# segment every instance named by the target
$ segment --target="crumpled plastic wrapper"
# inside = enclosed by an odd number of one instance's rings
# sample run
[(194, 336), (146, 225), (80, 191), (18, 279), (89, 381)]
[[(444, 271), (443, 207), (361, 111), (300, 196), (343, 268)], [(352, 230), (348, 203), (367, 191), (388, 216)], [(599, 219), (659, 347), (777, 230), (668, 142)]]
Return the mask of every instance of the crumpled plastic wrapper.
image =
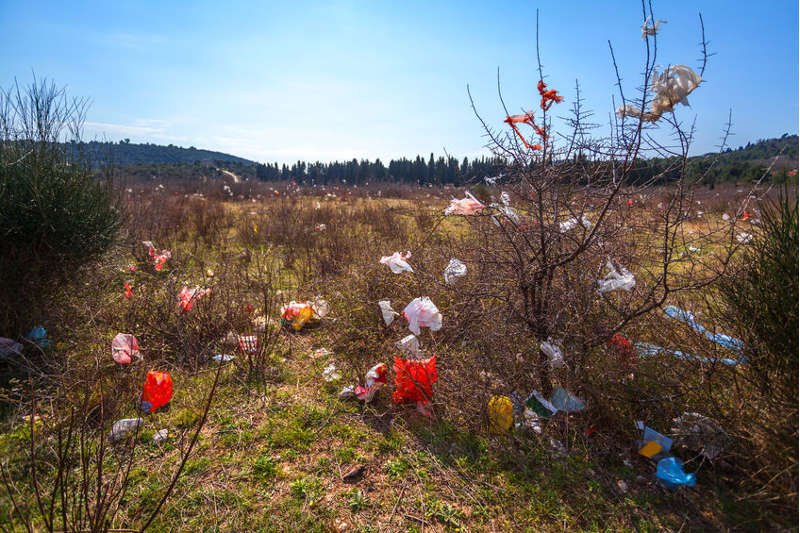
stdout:
[(617, 111), (618, 115), (639, 118), (647, 122), (657, 122), (664, 113), (673, 111), (674, 106), (679, 103), (688, 106), (688, 95), (700, 85), (702, 78), (689, 67), (684, 65), (672, 65), (659, 74), (654, 70), (651, 88), (653, 95), (649, 111), (642, 113), (639, 107), (630, 104), (620, 107)]
[(447, 266), (444, 271), (444, 275), (445, 283), (449, 285), (455, 282), (456, 279), (466, 276), (467, 272), (467, 266), (459, 260), (455, 258), (451, 258)]
[(610, 271), (604, 278), (598, 281), (598, 291), (600, 294), (621, 289), (629, 292), (636, 284), (634, 275), (622, 266), (618, 270), (609, 259), (605, 267)]
[(540, 347), (541, 351), (547, 355), (551, 366), (554, 368), (562, 368), (565, 364), (562, 351), (558, 344), (550, 338), (547, 339), (549, 340), (541, 342)]
[(482, 211), (485, 206), (472, 195), (466, 191), (464, 199), (452, 199), (449, 206), (444, 211), (444, 215), (473, 215)]
[(643, 41), (648, 36), (654, 36), (658, 33), (661, 24), (667, 23), (667, 21), (661, 20), (657, 20), (650, 26), (651, 17), (648, 17), (643, 24), (641, 28)]
[(416, 335), (421, 333), (420, 327), (427, 327), (432, 331), (438, 331), (442, 326), (442, 316), (438, 309), (428, 297), (418, 297), (411, 301), (402, 312), (408, 323), (409, 330)]
[(132, 418), (128, 419), (122, 419), (114, 422), (109, 436), (109, 440), (112, 444), (123, 440), (129, 433), (137, 430), (140, 426), (144, 422), (142, 418)]
[(390, 326), (393, 322), (396, 316), (400, 315), (392, 309), (390, 300), (379, 300), (378, 304), (380, 308), (382, 316), (386, 326)]

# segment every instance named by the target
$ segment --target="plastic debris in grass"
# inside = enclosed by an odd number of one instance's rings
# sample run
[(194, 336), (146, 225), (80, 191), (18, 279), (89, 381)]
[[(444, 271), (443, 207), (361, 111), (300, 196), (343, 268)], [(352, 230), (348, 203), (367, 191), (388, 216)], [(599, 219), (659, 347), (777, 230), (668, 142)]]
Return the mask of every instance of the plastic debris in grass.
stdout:
[(0, 337), (0, 360), (15, 356), (22, 355), (23, 345), (11, 339)]
[(466, 191), (464, 199), (451, 199), (450, 204), (444, 211), (444, 215), (463, 215), (467, 216), (476, 214), (481, 212), (485, 207), (482, 203), (475, 198), (471, 193), (467, 192)]
[(656, 478), (668, 488), (674, 490), (682, 486), (694, 487), (696, 484), (696, 477), (694, 473), (689, 473), (685, 472), (681, 461), (674, 457), (670, 456), (662, 459), (657, 463)]
[(196, 286), (190, 289), (189, 287), (184, 286), (179, 293), (178, 298), (178, 305), (180, 308), (182, 313), (188, 313), (199, 299), (211, 293), (212, 289), (208, 288), (201, 288)]
[(706, 458), (713, 461), (720, 455), (731, 439), (718, 423), (710, 418), (695, 412), (685, 412), (680, 416), (673, 419), (673, 425), (671, 433), (676, 443), (682, 447), (698, 452)]
[(661, 20), (656, 20), (650, 25), (651, 18), (649, 16), (643, 24), (641, 28), (642, 35), (642, 39), (646, 39), (648, 35), (649, 36), (655, 36), (659, 30), (661, 24), (667, 23), (667, 21)]
[(685, 323), (697, 332), (702, 334), (711, 341), (721, 346), (735, 351), (739, 351), (743, 349), (744, 345), (743, 341), (720, 333), (712, 333), (696, 321), (694, 315), (690, 312), (679, 308), (671, 305), (664, 308), (665, 315)]
[(112, 358), (116, 363), (126, 365), (131, 363), (134, 359), (141, 360), (142, 356), (140, 350), (138, 341), (134, 335), (125, 333), (118, 333), (111, 342), (111, 346)]
[(396, 347), (404, 353), (413, 357), (418, 357), (423, 353), (421, 352), (418, 338), (415, 335), (411, 334), (396, 342)]
[(381, 311), (382, 317), (387, 327), (392, 324), (396, 316), (400, 315), (392, 309), (390, 300), (379, 300), (378, 304)]
[(643, 421), (636, 421), (636, 427), (643, 433), (638, 443), (639, 454), (650, 459), (656, 459), (666, 455), (670, 450), (673, 444), (673, 440), (645, 425)]
[(168, 250), (162, 250), (159, 252), (155, 247), (152, 241), (142, 241), (142, 244), (148, 248), (148, 255), (153, 263), (155, 271), (161, 271), (163, 268), (167, 260), (171, 259), (171, 252)]
[(344, 388), (339, 395), (339, 399), (346, 399), (355, 398), (366, 403), (371, 402), (380, 388), (387, 383), (387, 379), (388, 367), (383, 363), (378, 363), (368, 370), (365, 376), (365, 380), (364, 385), (350, 386)]
[(751, 243), (753, 239), (753, 235), (749, 233), (745, 232), (741, 232), (737, 234), (736, 239), (738, 243), (743, 244), (749, 244)]
[(124, 296), (126, 300), (130, 300), (132, 296), (132, 280), (127, 280), (129, 281), (124, 282), (123, 286), (124, 292)]
[(131, 432), (135, 432), (144, 422), (142, 418), (130, 418), (128, 419), (122, 419), (114, 422), (109, 436), (109, 441), (113, 444), (125, 439)]
[(591, 228), (592, 224), (590, 220), (584, 215), (581, 215), (580, 220), (576, 217), (572, 217), (566, 220), (559, 223), (559, 231), (562, 233), (568, 232), (577, 227), (580, 226), (585, 229)]
[(163, 407), (169, 403), (173, 394), (173, 383), (169, 372), (154, 371), (150, 370), (147, 374), (143, 389), (141, 405), (142, 410), (146, 412), (151, 413)]
[(424, 360), (412, 359), (405, 359), (395, 356), (394, 360), (395, 382), (395, 389), (392, 395), (392, 401), (397, 404), (415, 403), (418, 411), (426, 415), (430, 414), (428, 407), (433, 394), (433, 384), (439, 379), (436, 367), (436, 354)]
[(488, 403), (489, 429), (491, 434), (500, 435), (507, 433), (511, 428), (513, 424), (513, 403), (510, 398), (503, 396), (492, 396)]
[(549, 337), (547, 340), (540, 343), (540, 350), (548, 357), (551, 367), (555, 368), (559, 368), (563, 367), (565, 363), (562, 351), (559, 345)]
[(407, 261), (411, 256), (411, 252), (409, 251), (404, 252), (406, 253), (396, 252), (389, 256), (382, 256), (379, 262), (382, 264), (387, 265), (394, 274), (399, 274), (405, 272), (413, 272), (413, 269)]
[(333, 362), (324, 368), (322, 374), (323, 380), (328, 383), (340, 380), (342, 376)]
[(290, 301), (289, 304), (282, 306), (280, 311), (281, 315), (281, 323), (283, 327), (290, 327), (295, 331), (300, 331), (307, 324), (311, 322), (315, 322), (327, 315), (329, 311), (329, 304), (324, 299), (316, 298), (314, 303), (309, 301), (303, 302)]
[(467, 266), (459, 260), (455, 258), (451, 258), (443, 273), (446, 285), (452, 284), (458, 278), (466, 276), (467, 272)]
[(607, 275), (602, 279), (598, 281), (598, 292), (601, 294), (621, 289), (629, 292), (636, 284), (634, 275), (623, 267), (618, 268), (608, 259), (606, 267), (609, 271)]
[(734, 366), (747, 363), (747, 358), (743, 356), (737, 359), (729, 358), (724, 358), (704, 357), (677, 350), (671, 350), (653, 344), (641, 342), (636, 342), (634, 346), (639, 356), (642, 357), (662, 355), (669, 355), (676, 358), (690, 361), (694, 361), (705, 364), (713, 364), (717, 363), (729, 366)]
[(421, 333), (420, 327), (427, 327), (432, 331), (438, 331), (442, 326), (442, 316), (438, 309), (428, 297), (418, 297), (413, 300), (407, 305), (403, 311), (403, 315), (408, 322), (409, 330), (416, 335)]
[(243, 353), (251, 355), (257, 353), (259, 349), (259, 341), (258, 336), (254, 335), (239, 335), (238, 340), (239, 348)]
[(563, 388), (559, 387), (553, 391), (550, 402), (557, 410), (569, 413), (578, 412), (585, 409), (585, 403), (581, 400)]
[(47, 337), (47, 330), (41, 325), (37, 325), (30, 330), (26, 335), (25, 338), (41, 348), (50, 348), (50, 341)]
[(235, 356), (227, 354), (216, 354), (212, 356), (212, 360), (217, 363), (225, 363), (233, 361), (235, 358)]
[(525, 402), (526, 408), (534, 413), (538, 416), (544, 418), (549, 418), (556, 414), (558, 410), (549, 400), (545, 399), (543, 395), (536, 390), (533, 390)]
[(631, 341), (619, 333), (615, 333), (606, 343), (609, 348), (623, 366), (629, 368), (636, 365), (638, 361), (637, 354)]
[(164, 428), (156, 432), (153, 436), (153, 441), (157, 444), (162, 444), (167, 441), (169, 434), (168, 430)]

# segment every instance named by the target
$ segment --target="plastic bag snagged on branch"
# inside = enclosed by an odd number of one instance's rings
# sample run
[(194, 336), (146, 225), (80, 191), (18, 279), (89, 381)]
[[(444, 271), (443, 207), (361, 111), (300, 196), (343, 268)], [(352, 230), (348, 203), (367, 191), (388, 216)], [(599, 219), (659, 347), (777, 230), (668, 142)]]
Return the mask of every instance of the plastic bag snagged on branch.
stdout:
[(602, 294), (608, 292), (620, 289), (630, 291), (636, 284), (634, 275), (622, 266), (618, 270), (609, 259), (605, 267), (610, 271), (604, 278), (598, 281), (598, 292)]
[(154, 265), (154, 269), (157, 271), (161, 271), (167, 260), (171, 259), (171, 252), (168, 250), (163, 250), (159, 253), (156, 249), (152, 241), (142, 241), (142, 244), (148, 248), (148, 254)]
[(418, 297), (413, 300), (407, 305), (403, 311), (403, 315), (408, 322), (408, 328), (416, 335), (420, 335), (420, 327), (427, 327), (432, 331), (438, 331), (442, 326), (442, 316), (438, 309), (428, 297)]
[(696, 355), (676, 350), (671, 350), (652, 344), (642, 342), (638, 342), (633, 345), (637, 353), (640, 357), (655, 356), (663, 354), (672, 356), (680, 359), (699, 362), (705, 364), (721, 363), (727, 366), (734, 366), (747, 363), (747, 359), (743, 356), (738, 359), (706, 357)]
[(137, 338), (131, 334), (119, 333), (113, 339), (111, 344), (112, 358), (116, 363), (126, 365), (131, 363), (133, 359), (141, 360), (142, 356), (139, 350), (139, 344)]
[(451, 199), (450, 204), (444, 211), (444, 215), (473, 215), (482, 211), (485, 206), (472, 195), (468, 192), (465, 193), (465, 198), (461, 199)]
[(345, 387), (339, 394), (339, 398), (343, 400), (345, 399), (356, 398), (361, 401), (368, 403), (373, 400), (375, 395), (380, 388), (387, 383), (387, 377), (388, 369), (385, 364), (379, 363), (370, 368), (365, 376), (365, 382), (363, 386), (361, 385)]
[[(500, 196), (500, 203), (494, 203), (490, 206), (496, 209), (509, 220), (513, 223), (517, 225), (521, 224), (521, 219), (519, 215), (510, 205), (510, 197), (507, 192), (503, 191)], [(492, 216), (495, 225), (500, 226), (502, 222), (496, 216)]]
[(458, 278), (466, 276), (467, 272), (467, 266), (459, 260), (455, 258), (451, 258), (444, 271), (445, 284), (451, 284)]
[(419, 346), (419, 340), (415, 335), (411, 334), (396, 342), (396, 346), (399, 350), (413, 357), (419, 357), (422, 353)]
[(700, 324), (696, 320), (692, 313), (671, 305), (664, 308), (665, 315), (685, 323), (698, 332), (704, 335), (710, 340), (715, 343), (726, 348), (736, 351), (742, 350), (744, 343), (739, 339), (734, 338), (724, 334), (718, 333), (713, 334)]
[(396, 316), (400, 315), (392, 309), (390, 300), (379, 300), (378, 304), (380, 308), (382, 316), (386, 326), (390, 326), (393, 322)]
[(411, 251), (406, 251), (405, 253), (395, 252), (390, 256), (382, 256), (379, 262), (382, 264), (387, 265), (394, 274), (399, 274), (405, 272), (413, 272), (413, 269), (407, 261), (411, 256)]
[(583, 214), (580, 219), (573, 217), (559, 223), (559, 232), (564, 233), (570, 231), (576, 227), (580, 226), (586, 229), (591, 228), (592, 224), (590, 220)]
[(439, 379), (436, 367), (436, 354), (431, 357), (423, 360), (408, 360), (395, 356), (394, 360), (395, 382), (395, 390), (392, 395), (392, 401), (397, 404), (415, 402), (420, 413), (429, 414), (427, 406), (432, 398), (433, 391), (431, 386)]
[(190, 311), (197, 300), (211, 293), (211, 288), (201, 288), (197, 286), (191, 289), (185, 286), (183, 287), (178, 296), (179, 301), (178, 303), (182, 313), (186, 313)]
[(730, 440), (728, 435), (717, 422), (712, 419), (695, 412), (684, 412), (681, 416), (673, 419), (675, 425), (672, 429), (672, 435), (681, 446), (699, 452), (710, 461), (716, 459), (721, 453)]
[(651, 18), (647, 17), (641, 28), (643, 41), (648, 36), (655, 36), (659, 30), (661, 24), (667, 23), (667, 21), (661, 20), (657, 20), (651, 25), (649, 25)]
[(690, 67), (683, 65), (674, 65), (667, 68), (661, 73), (654, 71), (650, 90), (654, 93), (650, 106), (650, 110), (642, 113), (640, 108), (630, 104), (626, 104), (617, 110), (618, 115), (639, 118), (648, 122), (657, 122), (664, 113), (673, 111), (673, 107), (678, 103), (688, 106), (689, 104), (687, 97), (692, 91), (698, 87), (702, 80)]
[(146, 380), (143, 386), (142, 401), (142, 410), (151, 413), (168, 404), (172, 398), (173, 392), (173, 383), (169, 372), (151, 371), (147, 373)]
[(553, 368), (559, 368), (563, 367), (565, 363), (562, 351), (558, 344), (550, 338), (549, 339), (540, 343), (540, 348), (543, 353), (548, 356), (550, 364)]

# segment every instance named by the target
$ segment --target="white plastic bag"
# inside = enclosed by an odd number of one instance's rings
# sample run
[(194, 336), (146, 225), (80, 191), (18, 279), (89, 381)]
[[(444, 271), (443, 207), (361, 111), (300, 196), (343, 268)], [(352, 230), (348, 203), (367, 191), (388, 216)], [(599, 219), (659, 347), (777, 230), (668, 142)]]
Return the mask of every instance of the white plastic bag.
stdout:
[(464, 263), (459, 260), (452, 257), (444, 271), (444, 275), (445, 283), (449, 285), (453, 283), (457, 278), (461, 278), (467, 274), (467, 267)]
[(598, 291), (600, 294), (620, 289), (627, 291), (631, 290), (636, 284), (634, 275), (623, 267), (618, 270), (609, 259), (605, 267), (610, 271), (602, 280), (598, 280)]
[(548, 356), (550, 363), (553, 368), (559, 368), (563, 367), (565, 363), (561, 349), (553, 339), (549, 338), (545, 341), (541, 342), (540, 347), (541, 351)]
[(390, 300), (379, 300), (378, 304), (380, 308), (382, 316), (386, 326), (390, 326), (393, 322), (396, 316), (400, 315), (392, 309)]
[(659, 30), (661, 24), (667, 23), (667, 21), (661, 20), (656, 20), (652, 25), (648, 25), (651, 19), (648, 17), (643, 24), (641, 28), (642, 34), (642, 39), (646, 39), (648, 35), (649, 36), (655, 36)]
[(413, 357), (419, 357), (422, 353), (419, 346), (419, 339), (414, 335), (412, 334), (405, 337), (396, 343), (396, 347), (403, 352)]
[(485, 206), (472, 195), (466, 191), (464, 199), (452, 199), (449, 206), (445, 209), (444, 214), (447, 215), (473, 215), (483, 210)]
[(111, 432), (109, 436), (109, 440), (112, 444), (124, 439), (129, 433), (136, 430), (144, 421), (140, 418), (133, 418), (129, 419), (122, 419), (114, 422)]
[(580, 219), (573, 217), (559, 223), (559, 229), (561, 233), (567, 232), (573, 229), (579, 225), (586, 229), (590, 228), (592, 224), (590, 220), (583, 214)]
[(412, 268), (407, 261), (411, 256), (411, 251), (404, 252), (406, 253), (395, 252), (390, 256), (383, 256), (379, 262), (388, 266), (394, 274), (399, 274), (405, 272), (413, 272)]
[(420, 327), (427, 327), (432, 331), (438, 331), (442, 326), (442, 316), (438, 309), (428, 297), (418, 297), (411, 301), (402, 312), (408, 323), (409, 330), (416, 335), (420, 335)]
[(319, 318), (323, 318), (329, 313), (330, 307), (327, 301), (317, 296), (312, 304), (312, 308), (314, 312)]
[(337, 381), (342, 378), (341, 374), (336, 367), (334, 363), (331, 363), (323, 369), (322, 376), (325, 382), (332, 382)]
[(651, 90), (654, 94), (651, 101), (650, 110), (642, 113), (639, 107), (630, 104), (620, 107), (616, 112), (621, 116), (630, 116), (650, 122), (655, 122), (660, 119), (663, 113), (673, 111), (673, 107), (678, 103), (688, 106), (688, 95), (699, 86), (702, 80), (690, 67), (683, 65), (674, 65), (669, 67), (661, 73), (654, 72), (653, 80), (651, 84)]

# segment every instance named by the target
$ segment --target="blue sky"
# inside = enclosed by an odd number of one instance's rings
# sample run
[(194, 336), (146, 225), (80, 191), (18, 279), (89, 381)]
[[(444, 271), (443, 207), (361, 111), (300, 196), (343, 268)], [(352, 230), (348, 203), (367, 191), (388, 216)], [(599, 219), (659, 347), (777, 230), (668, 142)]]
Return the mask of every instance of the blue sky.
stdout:
[[(496, 69), (500, 68), (505, 101), (513, 111), (536, 107), (535, 18), (540, 8), (541, 51), (548, 83), (567, 98), (555, 115), (567, 115), (577, 81), (596, 122), (607, 124), (616, 84), (606, 40), (612, 40), (628, 94), (635, 89), (642, 64), (641, 7), (636, 0), (528, 2), (408, 1), (277, 2), (195, 1), (44, 2), (32, 0), (1, 0), (0, 9), (1, 84), (30, 80), (32, 71), (67, 86), (71, 94), (92, 98), (85, 136), (214, 149), (262, 161), (322, 160), (411, 156), (447, 151), (458, 157), (483, 154), (483, 133), (469, 106), (466, 87), (469, 82), (480, 111), (492, 126), (502, 127), (503, 112), (496, 95)], [(702, 11), (713, 56), (704, 74), (706, 82), (690, 96), (691, 108), (678, 107), (678, 117), (690, 124), (696, 118), (695, 154), (714, 150), (731, 108), (734, 122), (732, 145), (798, 131), (798, 3), (794, 0), (775, 0), (755, 4), (720, 0), (691, 2), (655, 2), (656, 17), (667, 20), (659, 36), (659, 63), (698, 66), (700, 32), (697, 13)]]

